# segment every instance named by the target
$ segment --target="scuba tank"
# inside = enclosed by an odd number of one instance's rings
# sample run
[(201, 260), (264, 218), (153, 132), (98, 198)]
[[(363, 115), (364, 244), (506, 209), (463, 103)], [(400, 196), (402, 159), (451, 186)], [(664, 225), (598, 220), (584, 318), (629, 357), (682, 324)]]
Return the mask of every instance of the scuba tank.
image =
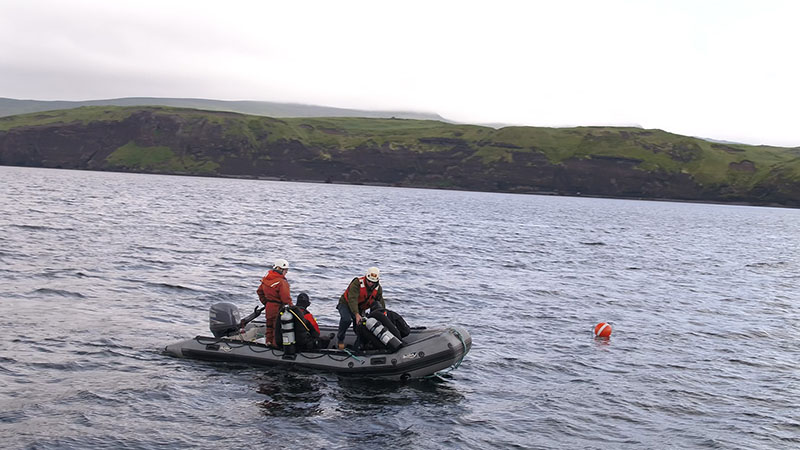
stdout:
[(402, 345), (401, 341), (382, 325), (378, 320), (373, 317), (366, 318), (365, 324), (368, 330), (378, 338), (385, 347), (395, 351)]
[(295, 354), (295, 346), (296, 342), (294, 328), (294, 318), (287, 305), (280, 313), (282, 341), (284, 356), (293, 355)]

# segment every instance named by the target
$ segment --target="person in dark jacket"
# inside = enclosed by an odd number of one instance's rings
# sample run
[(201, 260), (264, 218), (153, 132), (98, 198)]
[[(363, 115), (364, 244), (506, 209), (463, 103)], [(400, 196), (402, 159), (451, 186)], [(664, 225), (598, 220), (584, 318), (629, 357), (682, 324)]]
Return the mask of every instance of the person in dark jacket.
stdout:
[(311, 324), (319, 335), (320, 330), (318, 325), (313, 315), (307, 310), (310, 305), (310, 298), (304, 291), (297, 296), (296, 306), (301, 309), (303, 313), (303, 317)]
[(304, 292), (298, 295), (296, 302), (296, 306), (298, 307), (302, 314), (303, 319), (312, 327), (308, 330), (311, 338), (311, 342), (306, 349), (322, 349), (327, 348), (333, 336), (332, 332), (328, 337), (321, 336), (319, 326), (313, 315), (308, 309), (310, 305), (310, 297)]

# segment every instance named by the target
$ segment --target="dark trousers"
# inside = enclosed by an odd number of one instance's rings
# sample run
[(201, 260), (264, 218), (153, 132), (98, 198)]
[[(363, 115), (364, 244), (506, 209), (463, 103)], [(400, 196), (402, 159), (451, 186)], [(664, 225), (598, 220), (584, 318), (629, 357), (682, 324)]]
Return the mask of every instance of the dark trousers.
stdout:
[(355, 322), (355, 317), (351, 311), (346, 303), (338, 303), (337, 309), (340, 315), (340, 319), (337, 336), (338, 342), (340, 343), (344, 342), (345, 337), (347, 330), (351, 324)]

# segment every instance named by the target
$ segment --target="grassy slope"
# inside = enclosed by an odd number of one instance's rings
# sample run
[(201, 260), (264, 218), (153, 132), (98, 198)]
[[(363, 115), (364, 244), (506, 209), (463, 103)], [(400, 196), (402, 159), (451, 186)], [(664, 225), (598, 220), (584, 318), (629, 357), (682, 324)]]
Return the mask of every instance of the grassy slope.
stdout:
[(135, 109), (112, 107), (83, 107), (69, 110), (60, 110), (34, 113), (12, 116), (0, 117), (0, 131), (7, 131), (17, 127), (36, 126), (41, 126), (57, 124), (81, 123), (84, 124), (95, 121), (120, 121), (125, 119), (135, 112)]
[(129, 142), (112, 153), (107, 160), (112, 166), (143, 170), (153, 170), (165, 172), (200, 174), (214, 174), (220, 164), (210, 161), (198, 161), (188, 156), (178, 156), (170, 148), (165, 146), (143, 147), (138, 145), (134, 142)]
[[(497, 161), (513, 162), (515, 154), (521, 152), (541, 152), (554, 164), (571, 158), (614, 157), (640, 160), (640, 169), (688, 173), (701, 183), (735, 185), (748, 188), (779, 173), (788, 180), (800, 180), (800, 149), (734, 144), (723, 145), (657, 130), (617, 127), (546, 128), (534, 127), (508, 127), (497, 130), (481, 126), (449, 124), (437, 121), (401, 119), (337, 118), (300, 118), (278, 119), (234, 113), (163, 107), (108, 107), (102, 106), (28, 114), (0, 118), (0, 131), (23, 127), (102, 121), (119, 121), (145, 109), (179, 117), (189, 127), (210, 124), (223, 126), (225, 136), (255, 145), (262, 141), (274, 142), (297, 140), (308, 146), (323, 149), (351, 150), (361, 147), (378, 147), (388, 150), (402, 148), (421, 153), (449, 149), (459, 145), (473, 150), (474, 156), (486, 163)], [(114, 156), (132, 167), (157, 166), (166, 170), (179, 167), (174, 157), (152, 150), (140, 161), (129, 148)], [(213, 165), (190, 162), (181, 165), (186, 169), (209, 173), (214, 171)], [(749, 161), (755, 166), (755, 172), (732, 171), (728, 164)], [(159, 161), (147, 160), (159, 154)]]
[[(455, 125), (431, 121), (368, 119), (284, 119), (291, 130), (291, 136), (286, 135), (281, 137), (298, 139), (307, 144), (348, 149), (370, 144), (389, 148), (404, 147), (421, 152), (452, 148), (454, 144), (446, 140), (444, 144), (429, 143), (430, 138), (461, 139), (485, 162), (499, 160), (512, 161), (516, 152), (541, 152), (553, 163), (559, 163), (569, 158), (588, 158), (599, 156), (626, 158), (640, 160), (641, 169), (688, 173), (701, 183), (718, 184), (731, 184), (750, 187), (771, 175), (774, 168), (782, 167), (789, 175), (790, 179), (800, 179), (800, 149), (733, 144), (721, 145), (699, 139), (669, 133), (659, 130), (613, 127), (548, 128), (528, 127), (508, 127), (498, 130), (481, 126)], [(757, 170), (753, 173), (730, 170), (729, 164), (751, 161)]]

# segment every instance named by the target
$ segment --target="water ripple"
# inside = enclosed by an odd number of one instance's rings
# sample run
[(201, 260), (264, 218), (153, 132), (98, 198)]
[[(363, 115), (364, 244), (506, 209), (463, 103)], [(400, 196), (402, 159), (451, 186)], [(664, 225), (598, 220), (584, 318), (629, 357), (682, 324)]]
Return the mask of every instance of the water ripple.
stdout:
[[(188, 448), (274, 446), (276, 442), (299, 448), (664, 448), (794, 448), (800, 444), (798, 350), (800, 307), (796, 301), (800, 269), (800, 210), (533, 196), (413, 189), (65, 171), (0, 167), (5, 195), (0, 196), (0, 295), (5, 309), (0, 324), (8, 336), (0, 350), (0, 438), (9, 448)], [(474, 347), (459, 369), (438, 378), (397, 385), (306, 371), (295, 372), (170, 358), (160, 352), (166, 343), (208, 332), (208, 306), (219, 301), (232, 302), (248, 313), (258, 303), (255, 288), (271, 262), (280, 256), (289, 260), (292, 293), (309, 292), (312, 310), (322, 324), (337, 324), (336, 302), (349, 281), (370, 265), (381, 266), (387, 302), (413, 325), (461, 324), (471, 332)], [(615, 330), (610, 341), (594, 340), (591, 328), (603, 320)]]

